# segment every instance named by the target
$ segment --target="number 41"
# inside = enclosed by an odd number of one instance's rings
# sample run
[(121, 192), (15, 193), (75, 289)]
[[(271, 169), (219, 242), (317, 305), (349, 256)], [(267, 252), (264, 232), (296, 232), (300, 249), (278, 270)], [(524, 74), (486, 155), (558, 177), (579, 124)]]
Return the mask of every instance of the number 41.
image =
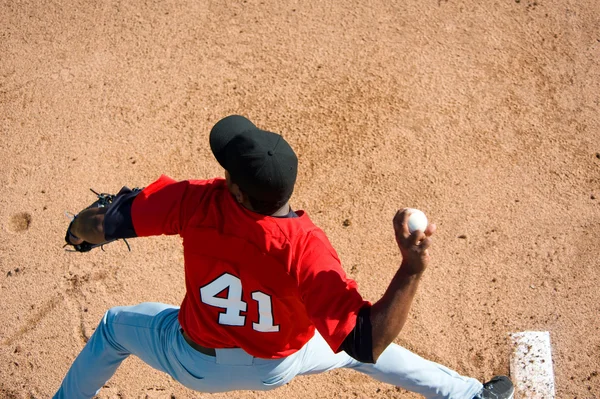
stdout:
[[(242, 285), (241, 280), (237, 277), (228, 273), (224, 273), (207, 285), (200, 288), (200, 297), (202, 302), (208, 305), (225, 309), (225, 312), (220, 313), (218, 321), (221, 325), (240, 326), (244, 326), (246, 317), (240, 313), (247, 311), (247, 303), (242, 300)], [(258, 303), (258, 323), (253, 323), (252, 327), (255, 331), (264, 332), (279, 332), (279, 325), (274, 325), (273, 321), (272, 304), (271, 297), (260, 291), (255, 291), (251, 293), (252, 299)], [(217, 297), (218, 294), (228, 288), (228, 294), (226, 298)]]

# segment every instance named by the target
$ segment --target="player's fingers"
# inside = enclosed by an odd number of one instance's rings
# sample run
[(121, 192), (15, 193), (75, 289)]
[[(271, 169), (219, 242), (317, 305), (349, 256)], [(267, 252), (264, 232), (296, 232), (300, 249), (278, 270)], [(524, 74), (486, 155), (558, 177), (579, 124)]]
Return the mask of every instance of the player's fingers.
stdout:
[(403, 208), (405, 209), (398, 210), (393, 220), (394, 228), (397, 236), (401, 236), (405, 238), (409, 236), (408, 229), (408, 208)]
[(430, 223), (427, 227), (424, 233), (425, 233), (425, 235), (429, 237), (433, 235), (437, 229), (437, 228), (436, 224)]
[(69, 231), (69, 241), (74, 245), (78, 245), (84, 242), (85, 241), (75, 236), (71, 233)]
[(425, 237), (424, 240), (423, 238), (419, 244), (419, 248), (424, 252), (429, 248), (432, 242), (432, 241), (429, 237)]
[(407, 240), (409, 245), (411, 246), (415, 246), (419, 244), (419, 242), (425, 239), (426, 239), (426, 235), (421, 231), (420, 230), (416, 230), (409, 236)]

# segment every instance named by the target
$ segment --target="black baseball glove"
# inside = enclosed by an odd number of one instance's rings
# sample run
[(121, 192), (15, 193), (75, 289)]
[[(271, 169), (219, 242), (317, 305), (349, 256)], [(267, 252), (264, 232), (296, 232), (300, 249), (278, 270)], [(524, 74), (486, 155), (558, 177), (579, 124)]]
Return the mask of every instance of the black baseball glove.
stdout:
[[(103, 246), (118, 239), (112, 239), (102, 243), (94, 244), (84, 241), (81, 243), (76, 245), (71, 242), (70, 238), (78, 239), (78, 237), (71, 233), (71, 228), (78, 214), (74, 215), (66, 214), (71, 218), (71, 222), (68, 227), (66, 232), (65, 239), (66, 244), (62, 247), (70, 246), (73, 249), (67, 248), (66, 250), (70, 252), (88, 252), (95, 248), (100, 247), (104, 250)], [(97, 200), (84, 209), (110, 207), (117, 195), (105, 193), (99, 193), (90, 188), (90, 190), (97, 196)], [(123, 237), (123, 240), (126, 244), (129, 250), (131, 250), (128, 242)], [(136, 188), (135, 190), (140, 190)]]

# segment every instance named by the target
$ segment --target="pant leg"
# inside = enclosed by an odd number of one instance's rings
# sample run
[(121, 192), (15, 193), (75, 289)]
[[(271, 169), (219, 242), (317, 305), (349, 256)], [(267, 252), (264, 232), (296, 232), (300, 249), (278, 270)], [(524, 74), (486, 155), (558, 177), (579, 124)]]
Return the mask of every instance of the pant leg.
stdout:
[(421, 394), (427, 398), (435, 399), (442, 398), (471, 399), (482, 389), (482, 385), (478, 380), (460, 375), (456, 372), (446, 367), (423, 358), (396, 344), (391, 344), (381, 355), (376, 364), (361, 363), (353, 368), (378, 380), (401, 387), (407, 390)]
[(124, 359), (132, 353), (151, 366), (168, 374), (189, 388), (205, 392), (221, 392), (230, 390), (231, 386), (223, 376), (240, 379), (237, 389), (273, 389), (290, 381), (295, 375), (319, 373), (336, 368), (353, 368), (383, 382), (389, 383), (424, 395), (428, 398), (471, 398), (482, 387), (478, 381), (463, 377), (442, 366), (427, 361), (396, 345), (390, 345), (374, 365), (360, 363), (343, 352), (335, 355), (318, 332), (298, 353), (279, 361), (259, 361), (251, 366), (215, 366), (214, 360), (193, 351), (185, 342), (179, 332), (178, 307), (155, 303), (144, 303), (136, 306), (112, 308), (107, 312), (93, 335), (73, 364), (54, 398), (92, 398), (113, 374)]
[(135, 306), (111, 308), (104, 316), (93, 335), (75, 360), (54, 397), (55, 399), (70, 398), (92, 398), (115, 372), (121, 363), (132, 353), (154, 368), (172, 374), (177, 374), (176, 365), (172, 365), (165, 352), (171, 338), (173, 327), (177, 324), (178, 307), (157, 303), (143, 303)]
[(481, 390), (482, 384), (475, 379), (462, 376), (455, 372), (443, 366), (425, 359), (395, 344), (389, 345), (379, 358), (376, 364), (362, 363), (350, 357), (343, 351), (336, 355), (317, 331), (314, 336), (304, 348), (302, 368), (298, 374), (315, 374), (338, 368), (350, 368), (366, 374), (379, 381), (387, 383), (422, 395), (429, 399), (447, 398), (458, 399), (471, 399)]

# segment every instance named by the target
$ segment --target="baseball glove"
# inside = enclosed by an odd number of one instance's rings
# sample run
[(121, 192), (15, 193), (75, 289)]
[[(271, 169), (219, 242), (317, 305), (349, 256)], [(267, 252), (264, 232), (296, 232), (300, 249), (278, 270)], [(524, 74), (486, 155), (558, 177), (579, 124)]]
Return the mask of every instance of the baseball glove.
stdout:
[[(70, 238), (72, 237), (77, 239), (77, 237), (71, 233), (71, 228), (73, 223), (79, 214), (73, 215), (67, 212), (66, 211), (67, 216), (72, 220), (68, 227), (65, 237), (66, 244), (62, 247), (64, 248), (70, 246), (72, 248), (67, 248), (66, 251), (71, 252), (88, 252), (95, 248), (99, 247), (104, 251), (103, 246), (119, 239), (112, 239), (102, 243), (94, 244), (85, 241), (76, 245), (71, 243)], [(90, 190), (97, 196), (97, 200), (84, 209), (108, 207), (112, 204), (116, 196), (115, 194), (99, 193), (90, 188)], [(132, 251), (127, 240), (123, 238), (123, 240), (127, 246), (128, 250)]]

